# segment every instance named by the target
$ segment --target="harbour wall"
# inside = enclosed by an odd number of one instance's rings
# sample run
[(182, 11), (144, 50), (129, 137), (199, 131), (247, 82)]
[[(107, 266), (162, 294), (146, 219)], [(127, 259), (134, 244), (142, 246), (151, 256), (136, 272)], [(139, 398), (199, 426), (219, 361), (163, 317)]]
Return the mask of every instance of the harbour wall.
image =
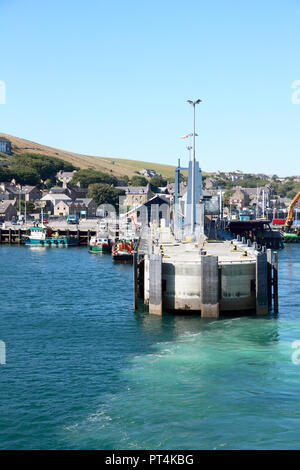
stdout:
[[(25, 237), (29, 234), (29, 230), (20, 228), (16, 229), (8, 228), (10, 229), (0, 229), (0, 243), (17, 244), (24, 244)], [(91, 237), (96, 235), (96, 230), (85, 230), (59, 229), (59, 236), (77, 236), (79, 240), (79, 245), (88, 245)]]

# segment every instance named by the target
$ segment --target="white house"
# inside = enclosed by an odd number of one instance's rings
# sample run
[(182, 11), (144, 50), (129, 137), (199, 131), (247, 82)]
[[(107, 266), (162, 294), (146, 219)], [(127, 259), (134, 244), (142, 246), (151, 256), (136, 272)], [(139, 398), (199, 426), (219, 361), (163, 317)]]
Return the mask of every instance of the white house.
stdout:
[(55, 194), (49, 193), (47, 194), (41, 198), (41, 201), (48, 201), (51, 203), (52, 209), (55, 207), (58, 202), (63, 201), (67, 203), (68, 202), (72, 202), (72, 200), (70, 197), (63, 193), (58, 194), (54, 193)]

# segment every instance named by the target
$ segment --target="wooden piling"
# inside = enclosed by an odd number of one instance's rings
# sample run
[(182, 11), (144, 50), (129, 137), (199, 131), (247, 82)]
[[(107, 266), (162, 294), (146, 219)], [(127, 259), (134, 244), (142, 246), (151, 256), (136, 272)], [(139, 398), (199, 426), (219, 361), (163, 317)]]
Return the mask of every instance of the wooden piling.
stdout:
[(271, 249), (267, 249), (267, 282), (268, 300), (268, 304), (269, 308), (271, 307), (272, 303), (272, 251)]
[(273, 298), (274, 312), (277, 313), (278, 311), (278, 254), (279, 253), (275, 252), (273, 254)]

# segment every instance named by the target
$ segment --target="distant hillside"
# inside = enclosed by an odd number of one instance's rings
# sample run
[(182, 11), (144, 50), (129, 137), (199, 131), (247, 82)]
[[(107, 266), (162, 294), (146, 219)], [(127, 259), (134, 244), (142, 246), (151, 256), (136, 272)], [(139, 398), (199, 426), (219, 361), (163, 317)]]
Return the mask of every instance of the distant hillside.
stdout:
[(143, 168), (148, 168), (153, 169), (166, 178), (170, 177), (174, 177), (175, 166), (119, 158), (99, 157), (78, 154), (54, 148), (16, 137), (1, 133), (0, 132), (0, 137), (4, 137), (10, 140), (12, 144), (12, 150), (14, 154), (19, 154), (28, 152), (41, 153), (45, 155), (59, 158), (71, 163), (75, 166), (82, 168), (80, 169), (90, 168), (112, 174), (117, 177), (121, 177), (125, 175), (131, 177)]

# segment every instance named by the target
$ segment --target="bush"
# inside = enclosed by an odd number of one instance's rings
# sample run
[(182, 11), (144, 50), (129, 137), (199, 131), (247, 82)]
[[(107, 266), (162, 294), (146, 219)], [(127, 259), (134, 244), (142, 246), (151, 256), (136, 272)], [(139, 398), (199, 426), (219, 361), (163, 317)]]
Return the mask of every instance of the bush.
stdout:
[(151, 178), (150, 181), (151, 186), (156, 187), (165, 187), (167, 184), (167, 180), (166, 180), (161, 176), (155, 176)]
[(92, 169), (83, 169), (76, 172), (73, 177), (71, 181), (72, 186), (80, 183), (82, 187), (88, 188), (90, 184), (103, 183), (110, 185), (116, 185), (118, 180), (114, 177), (106, 173), (100, 171), (96, 171)]
[(134, 175), (131, 180), (132, 187), (133, 186), (147, 186), (148, 182), (148, 181), (145, 177), (141, 176), (138, 176)]
[[(55, 181), (55, 176), (57, 172), (61, 170), (68, 171), (72, 171), (76, 168), (71, 164), (55, 157), (50, 157), (42, 154), (28, 153), (14, 155), (11, 159), (10, 175), (10, 180), (14, 178), (16, 179), (17, 183), (36, 185), (40, 183), (40, 181), (50, 180)], [(0, 175), (0, 179), (3, 180), (3, 175)]]
[(98, 205), (103, 204), (111, 204), (114, 206), (118, 206), (119, 202), (119, 196), (126, 194), (124, 191), (111, 186), (107, 184), (99, 183), (89, 184), (89, 190), (87, 196), (94, 199)]

